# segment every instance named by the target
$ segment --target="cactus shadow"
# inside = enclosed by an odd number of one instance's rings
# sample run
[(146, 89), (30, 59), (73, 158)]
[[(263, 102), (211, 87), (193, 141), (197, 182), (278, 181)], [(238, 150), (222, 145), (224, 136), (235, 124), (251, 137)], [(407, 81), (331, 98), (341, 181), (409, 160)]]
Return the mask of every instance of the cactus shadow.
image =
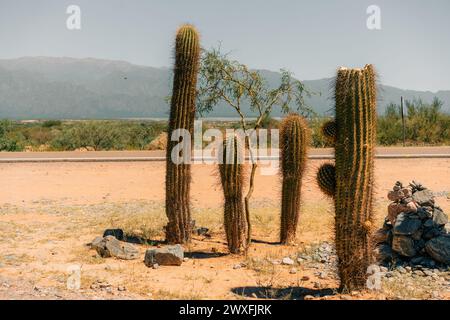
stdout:
[(166, 241), (161, 240), (157, 240), (147, 239), (143, 237), (133, 236), (125, 235), (122, 241), (134, 244), (144, 245), (157, 246), (161, 245), (166, 244)]
[(279, 245), (282, 243), (279, 241), (269, 241), (257, 239), (252, 239), (251, 242), (254, 243), (262, 244), (273, 245)]
[(185, 251), (184, 256), (190, 259), (204, 259), (217, 258), (229, 255), (228, 253), (216, 252), (206, 252), (196, 251), (192, 251), (190, 252), (186, 252)]
[(248, 298), (267, 299), (281, 299), (304, 300), (305, 296), (316, 296), (320, 295), (320, 297), (333, 295), (337, 294), (337, 289), (329, 288), (317, 289), (313, 289), (302, 287), (292, 287), (280, 288), (257, 286), (246, 286), (244, 287), (240, 287), (232, 288), (231, 292), (242, 297)]

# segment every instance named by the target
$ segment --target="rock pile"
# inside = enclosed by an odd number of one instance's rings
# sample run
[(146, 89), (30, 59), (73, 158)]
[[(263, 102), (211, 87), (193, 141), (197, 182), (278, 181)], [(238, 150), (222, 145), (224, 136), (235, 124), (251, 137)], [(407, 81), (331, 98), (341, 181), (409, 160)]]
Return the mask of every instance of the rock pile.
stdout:
[(378, 230), (375, 236), (377, 247), (376, 253), (379, 261), (386, 264), (396, 264), (404, 262), (414, 265), (419, 265), (427, 267), (434, 267), (438, 265), (450, 265), (450, 235), (445, 227), (448, 222), (448, 217), (435, 202), (433, 192), (414, 180), (409, 186), (404, 187), (401, 182), (397, 182), (393, 188), (388, 194), (388, 198), (391, 202), (388, 207), (388, 214), (382, 229)]

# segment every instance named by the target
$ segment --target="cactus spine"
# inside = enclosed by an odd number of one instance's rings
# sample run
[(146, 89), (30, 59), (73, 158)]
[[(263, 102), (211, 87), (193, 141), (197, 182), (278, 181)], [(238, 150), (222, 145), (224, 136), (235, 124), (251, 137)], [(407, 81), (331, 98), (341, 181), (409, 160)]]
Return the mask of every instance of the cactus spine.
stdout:
[(307, 155), (307, 150), (310, 143), (310, 133), (307, 123), (304, 118), (296, 114), (288, 115), (282, 122), (280, 130), (281, 171), (282, 179), (282, 201), (281, 212), (280, 235), (280, 240), (282, 244), (293, 244), (296, 238), (296, 234), (299, 217), (302, 179), (306, 165)]
[[(374, 153), (374, 147), (376, 139), (376, 86), (374, 69), (372, 65), (367, 65), (362, 69), (350, 69), (342, 68), (338, 70), (335, 92), (336, 113), (335, 122), (335, 174), (328, 164), (321, 167), (317, 177), (319, 185), (326, 193), (333, 194), (335, 206), (335, 239), (338, 258), (338, 266), (341, 285), (341, 289), (356, 290), (364, 288), (366, 283), (366, 273), (372, 259), (372, 250), (370, 240), (370, 232), (373, 216)], [(336, 191), (332, 192), (334, 186)]]
[(243, 184), (245, 173), (245, 167), (243, 163), (243, 156), (244, 150), (240, 142), (238, 137), (232, 137), (224, 141), (219, 161), (219, 170), (221, 182), (224, 194), (224, 225), (229, 251), (236, 254), (244, 252), (246, 250), (248, 239), (247, 220), (244, 208), (243, 195)]
[[(166, 214), (169, 220), (166, 229), (166, 239), (168, 243), (178, 243), (182, 244), (190, 241), (191, 235), (190, 192), (191, 173), (189, 163), (176, 164), (172, 162), (171, 155), (173, 148), (182, 140), (176, 141), (171, 141), (171, 136), (173, 131), (179, 129), (186, 129), (192, 136), (195, 113), (196, 87), (199, 66), (200, 50), (199, 36), (195, 28), (191, 25), (183, 25), (178, 30), (176, 35), (175, 52), (175, 60), (173, 86), (173, 92), (171, 100), (171, 104), (168, 134), (168, 141), (166, 155)], [(184, 150), (181, 152), (190, 152), (190, 150)]]

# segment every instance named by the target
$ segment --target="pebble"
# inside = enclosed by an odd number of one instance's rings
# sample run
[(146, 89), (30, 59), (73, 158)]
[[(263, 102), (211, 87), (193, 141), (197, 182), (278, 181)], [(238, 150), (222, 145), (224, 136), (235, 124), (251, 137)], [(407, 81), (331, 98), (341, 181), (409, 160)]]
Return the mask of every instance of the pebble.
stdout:
[(314, 288), (319, 289), (321, 288), (321, 284), (318, 282), (314, 282)]
[(126, 291), (126, 287), (124, 286), (118, 286), (117, 290), (118, 288), (118, 291)]
[(295, 268), (291, 268), (289, 272), (291, 274), (296, 274), (297, 273), (297, 269)]
[(233, 267), (233, 269), (237, 270), (235, 269), (241, 269), (242, 265), (241, 267), (241, 264), (235, 264)]
[(158, 269), (159, 268), (159, 264), (156, 263), (152, 265), (153, 270), (154, 269)]
[(282, 264), (285, 265), (293, 265), (294, 263), (295, 262), (291, 259), (292, 258), (286, 257), (282, 259)]
[(420, 270), (417, 270), (413, 271), (413, 274), (419, 276), (423, 276), (426, 274), (422, 271)]
[(305, 297), (304, 295), (304, 300), (314, 300), (314, 297), (311, 295), (306, 295)]
[(327, 274), (324, 272), (320, 272), (319, 277), (321, 279), (327, 279)]
[(432, 276), (435, 274), (430, 270), (424, 270), (423, 273), (427, 276)]
[(400, 266), (399, 267), (398, 266), (396, 270), (400, 273), (403, 274), (407, 273), (407, 271), (404, 267)]
[(301, 281), (306, 281), (310, 280), (310, 277), (308, 276), (303, 276), (301, 279)]

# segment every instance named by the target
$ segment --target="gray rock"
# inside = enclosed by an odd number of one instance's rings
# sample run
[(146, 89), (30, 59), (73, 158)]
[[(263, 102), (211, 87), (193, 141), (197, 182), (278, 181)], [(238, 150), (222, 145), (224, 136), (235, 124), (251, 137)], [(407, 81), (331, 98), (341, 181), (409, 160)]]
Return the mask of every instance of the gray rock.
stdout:
[(182, 264), (184, 256), (184, 252), (181, 245), (177, 244), (178, 245), (167, 246), (160, 248), (146, 250), (144, 262), (146, 266), (150, 267), (156, 264), (163, 266), (179, 266)]
[(404, 267), (400, 266), (395, 269), (400, 273), (403, 274), (407, 273), (407, 271)]
[(415, 256), (417, 252), (414, 246), (414, 242), (410, 237), (401, 235), (395, 235), (393, 239), (392, 248), (394, 251), (403, 256), (407, 257), (411, 257)]
[(426, 240), (429, 240), (433, 238), (438, 237), (444, 234), (445, 234), (444, 229), (442, 229), (438, 227), (431, 227), (433, 228), (429, 228), (425, 229), (422, 237)]
[(293, 265), (294, 263), (294, 262), (290, 257), (286, 257), (282, 259), (282, 264), (285, 265)]
[(383, 228), (381, 229), (380, 229), (374, 234), (373, 239), (376, 244), (380, 244), (386, 242), (388, 242), (391, 232), (390, 230), (387, 230)]
[(433, 193), (429, 190), (427, 189), (423, 189), (425, 190), (417, 191), (414, 193), (413, 194), (413, 200), (420, 206), (433, 206), (435, 202), (434, 199)]
[(427, 219), (423, 224), (424, 227), (429, 228), (433, 227), (434, 224), (433, 219)]
[(124, 242), (118, 240), (113, 236), (110, 235), (103, 238), (98, 237), (91, 243), (91, 247), (97, 251), (99, 255), (105, 258), (110, 257), (114, 257), (125, 260), (131, 260), (139, 258), (139, 251), (134, 245)]
[(434, 276), (435, 274), (430, 270), (424, 270), (423, 273), (427, 276)]
[(394, 254), (391, 248), (388, 244), (380, 244), (375, 250), (375, 252), (376, 260), (381, 263), (384, 262), (389, 262), (393, 260)]
[(421, 207), (419, 207), (417, 211), (417, 215), (422, 219), (430, 218), (431, 216), (431, 215), (425, 208)]
[(440, 226), (444, 225), (448, 223), (448, 216), (441, 210), (437, 208), (435, 208), (433, 212), (433, 221), (436, 225)]
[(422, 222), (418, 219), (412, 219), (408, 214), (404, 213), (400, 213), (397, 217), (394, 227), (393, 231), (395, 235), (411, 235), (417, 231), (420, 227)]
[(428, 241), (425, 246), (426, 251), (433, 259), (437, 261), (445, 264), (450, 265), (450, 235), (443, 235)]

